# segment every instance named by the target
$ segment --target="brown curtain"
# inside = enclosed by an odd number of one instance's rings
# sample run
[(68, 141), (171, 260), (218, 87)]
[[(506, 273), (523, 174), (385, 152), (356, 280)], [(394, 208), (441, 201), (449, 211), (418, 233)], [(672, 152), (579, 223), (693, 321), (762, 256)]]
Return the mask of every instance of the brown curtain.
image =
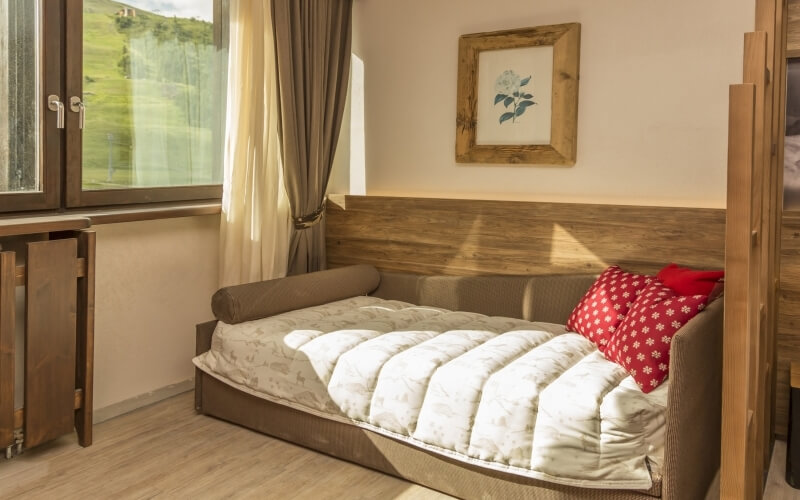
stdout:
[(290, 203), (295, 230), (290, 242), (288, 274), (298, 274), (325, 269), (324, 198), (343, 116), (348, 82), (351, 54), (351, 22), (352, 0), (273, 0), (272, 5), (281, 124), (280, 133), (282, 149), (284, 180)]

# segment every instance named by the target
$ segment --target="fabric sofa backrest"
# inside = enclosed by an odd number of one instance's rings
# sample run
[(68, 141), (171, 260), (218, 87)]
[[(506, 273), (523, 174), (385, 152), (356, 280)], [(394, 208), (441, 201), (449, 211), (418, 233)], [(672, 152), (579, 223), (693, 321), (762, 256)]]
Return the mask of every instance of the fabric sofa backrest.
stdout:
[(371, 295), (388, 300), (396, 300), (459, 311), (468, 311), (494, 316), (501, 316), (564, 324), (572, 310), (597, 277), (592, 274), (524, 276), (427, 276), (403, 273), (381, 272), (381, 283)]

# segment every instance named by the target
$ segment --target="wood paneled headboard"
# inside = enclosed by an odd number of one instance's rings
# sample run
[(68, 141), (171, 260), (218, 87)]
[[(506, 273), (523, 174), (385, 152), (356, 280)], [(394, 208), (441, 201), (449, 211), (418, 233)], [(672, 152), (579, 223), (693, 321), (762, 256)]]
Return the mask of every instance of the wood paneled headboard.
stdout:
[(651, 207), (583, 204), (331, 195), (327, 205), (327, 257), (330, 268), (364, 262), (380, 269), (427, 274), (468, 275), (493, 274), (559, 274), (575, 272), (599, 272), (613, 263), (632, 271), (654, 273), (669, 262), (700, 268), (724, 268), (725, 211), (721, 209)]

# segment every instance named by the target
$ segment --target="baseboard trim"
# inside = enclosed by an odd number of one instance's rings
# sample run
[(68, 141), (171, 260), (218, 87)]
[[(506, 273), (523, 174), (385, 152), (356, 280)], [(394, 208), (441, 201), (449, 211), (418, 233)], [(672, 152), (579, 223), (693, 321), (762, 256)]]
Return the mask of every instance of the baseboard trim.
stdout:
[(127, 399), (99, 409), (94, 409), (93, 422), (96, 424), (130, 412), (143, 407), (151, 405), (174, 396), (190, 391), (194, 389), (194, 379), (192, 378), (187, 380), (166, 386), (144, 394)]

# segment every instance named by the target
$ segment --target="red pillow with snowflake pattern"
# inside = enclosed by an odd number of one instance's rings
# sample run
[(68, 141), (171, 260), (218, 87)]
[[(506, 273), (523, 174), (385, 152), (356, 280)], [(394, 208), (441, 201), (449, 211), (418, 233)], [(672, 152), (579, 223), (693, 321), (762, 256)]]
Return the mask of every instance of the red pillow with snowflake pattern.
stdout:
[(610, 338), (620, 324), (636, 298), (654, 278), (650, 276), (635, 274), (624, 271), (617, 266), (611, 266), (602, 273), (573, 310), (567, 322), (567, 328), (582, 335), (595, 343), (600, 351), (604, 352)]
[(605, 354), (607, 358), (618, 363), (632, 376), (644, 393), (649, 393), (666, 380), (668, 376), (671, 341), (676, 332), (697, 314), (705, 308), (707, 295), (682, 296), (658, 281), (654, 281), (637, 298), (630, 310), (609, 341)]

